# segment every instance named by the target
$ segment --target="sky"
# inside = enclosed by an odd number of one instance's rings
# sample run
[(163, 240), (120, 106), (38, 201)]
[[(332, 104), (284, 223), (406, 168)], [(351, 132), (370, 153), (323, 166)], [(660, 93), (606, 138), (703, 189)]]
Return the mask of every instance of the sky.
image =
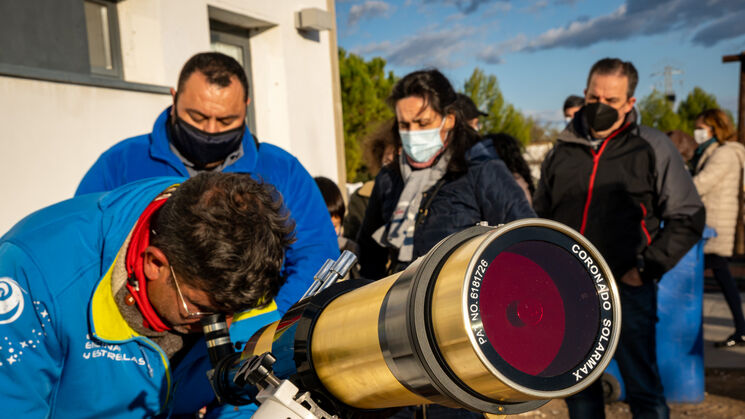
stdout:
[(366, 58), (381, 57), (387, 61), (386, 69), (400, 76), (422, 68), (436, 67), (446, 75), (457, 90), (462, 90), (464, 82), (476, 67), (496, 76), (505, 99), (526, 114), (540, 121), (558, 124), (563, 120), (561, 108), (566, 97), (571, 94), (583, 95), (588, 71), (594, 62), (605, 57), (617, 57), (633, 63), (639, 72), (639, 82), (635, 95), (639, 100), (655, 89), (665, 91), (664, 74), (667, 67), (672, 73), (672, 86), (679, 102), (697, 85), (716, 96), (721, 106), (737, 114), (740, 71), (740, 63), (722, 63), (722, 56), (745, 52), (745, 0), (400, 0), (337, 0), (338, 46)]

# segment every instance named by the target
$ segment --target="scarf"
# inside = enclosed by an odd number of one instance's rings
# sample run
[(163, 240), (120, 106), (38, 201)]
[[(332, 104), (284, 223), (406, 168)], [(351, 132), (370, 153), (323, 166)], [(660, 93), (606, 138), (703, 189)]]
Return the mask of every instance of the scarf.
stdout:
[(167, 196), (157, 198), (149, 204), (139, 218), (133, 230), (129, 246), (127, 250), (125, 264), (128, 277), (127, 287), (143, 317), (143, 325), (147, 328), (151, 329), (157, 332), (167, 331), (171, 329), (162, 320), (150, 303), (147, 293), (147, 279), (144, 274), (144, 250), (150, 245), (150, 228), (152, 216), (167, 200)]
[(691, 171), (692, 175), (695, 175), (698, 164), (704, 153), (711, 145), (718, 142), (716, 138), (712, 138), (699, 145), (694, 152), (694, 156), (691, 158), (690, 163)]
[(399, 157), (399, 163), (402, 177), (404, 181), (404, 187), (399, 197), (397, 205), (389, 222), (374, 232), (372, 237), (383, 247), (391, 247), (399, 249), (398, 260), (404, 262), (410, 262), (413, 258), (413, 241), (416, 219), (422, 200), (423, 193), (430, 189), (446, 174), (448, 165), (452, 154), (446, 151), (433, 166), (421, 169), (414, 169), (409, 165), (404, 156)]

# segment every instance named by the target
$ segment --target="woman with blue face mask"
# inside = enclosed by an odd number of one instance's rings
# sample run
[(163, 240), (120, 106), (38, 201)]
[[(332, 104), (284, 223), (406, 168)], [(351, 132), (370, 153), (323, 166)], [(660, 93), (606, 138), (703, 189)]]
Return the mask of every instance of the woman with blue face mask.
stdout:
[[(524, 193), (506, 166), (497, 156), (491, 141), (483, 141), (476, 131), (466, 122), (451, 84), (439, 71), (433, 69), (410, 73), (395, 85), (388, 102), (395, 112), (396, 120), (391, 133), (401, 153), (378, 173), (358, 237), (362, 278), (378, 279), (403, 269), (445, 237), (482, 222), (495, 226), (499, 224), (535, 215)], [(426, 406), (427, 418), (471, 417), (468, 411), (451, 409), (440, 406)], [(395, 418), (413, 418), (414, 411), (404, 410)], [(473, 418), (481, 418), (480, 414), (474, 414)]]
[(741, 212), (743, 180), (743, 166), (745, 162), (745, 147), (738, 142), (733, 125), (726, 113), (718, 109), (703, 111), (697, 118), (694, 139), (699, 145), (691, 162), (694, 183), (706, 209), (706, 224), (716, 230), (717, 236), (708, 240), (704, 248), (704, 266), (711, 269), (722, 290), (731, 312), (735, 325), (735, 332), (725, 340), (715, 343), (715, 347), (722, 348), (745, 345), (745, 319), (741, 305), (740, 293), (729, 269), (729, 258), (733, 255), (737, 218), (742, 216)]

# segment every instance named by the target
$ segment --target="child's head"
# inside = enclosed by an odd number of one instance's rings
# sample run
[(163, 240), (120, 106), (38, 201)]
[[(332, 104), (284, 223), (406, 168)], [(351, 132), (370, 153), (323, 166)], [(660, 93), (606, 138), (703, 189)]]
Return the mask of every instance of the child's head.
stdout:
[(316, 177), (314, 178), (323, 197), (333, 224), (335, 228), (337, 235), (340, 235), (345, 213), (345, 204), (340, 190), (336, 184), (331, 180), (325, 177)]

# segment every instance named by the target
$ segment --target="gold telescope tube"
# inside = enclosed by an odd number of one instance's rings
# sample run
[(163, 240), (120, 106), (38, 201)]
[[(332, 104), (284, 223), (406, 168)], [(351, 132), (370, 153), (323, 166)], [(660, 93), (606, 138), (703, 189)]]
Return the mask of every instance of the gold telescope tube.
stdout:
[[(497, 227), (475, 227), (446, 238), (402, 272), (329, 298), (315, 309), (316, 315), (289, 314), (253, 337), (249, 353), (282, 352), (286, 333), (304, 316), (308, 325), (295, 330), (294, 359), (300, 370), (310, 371), (326, 393), (343, 404), (362, 410), (435, 403), (489, 413), (512, 414), (536, 408), (552, 398), (565, 397), (583, 389), (600, 376), (615, 352), (620, 328), (620, 303), (612, 273), (597, 250), (577, 232), (559, 223), (541, 219), (525, 219)], [(298, 362), (298, 345), (308, 360)], [(308, 336), (298, 341), (297, 334)]]

